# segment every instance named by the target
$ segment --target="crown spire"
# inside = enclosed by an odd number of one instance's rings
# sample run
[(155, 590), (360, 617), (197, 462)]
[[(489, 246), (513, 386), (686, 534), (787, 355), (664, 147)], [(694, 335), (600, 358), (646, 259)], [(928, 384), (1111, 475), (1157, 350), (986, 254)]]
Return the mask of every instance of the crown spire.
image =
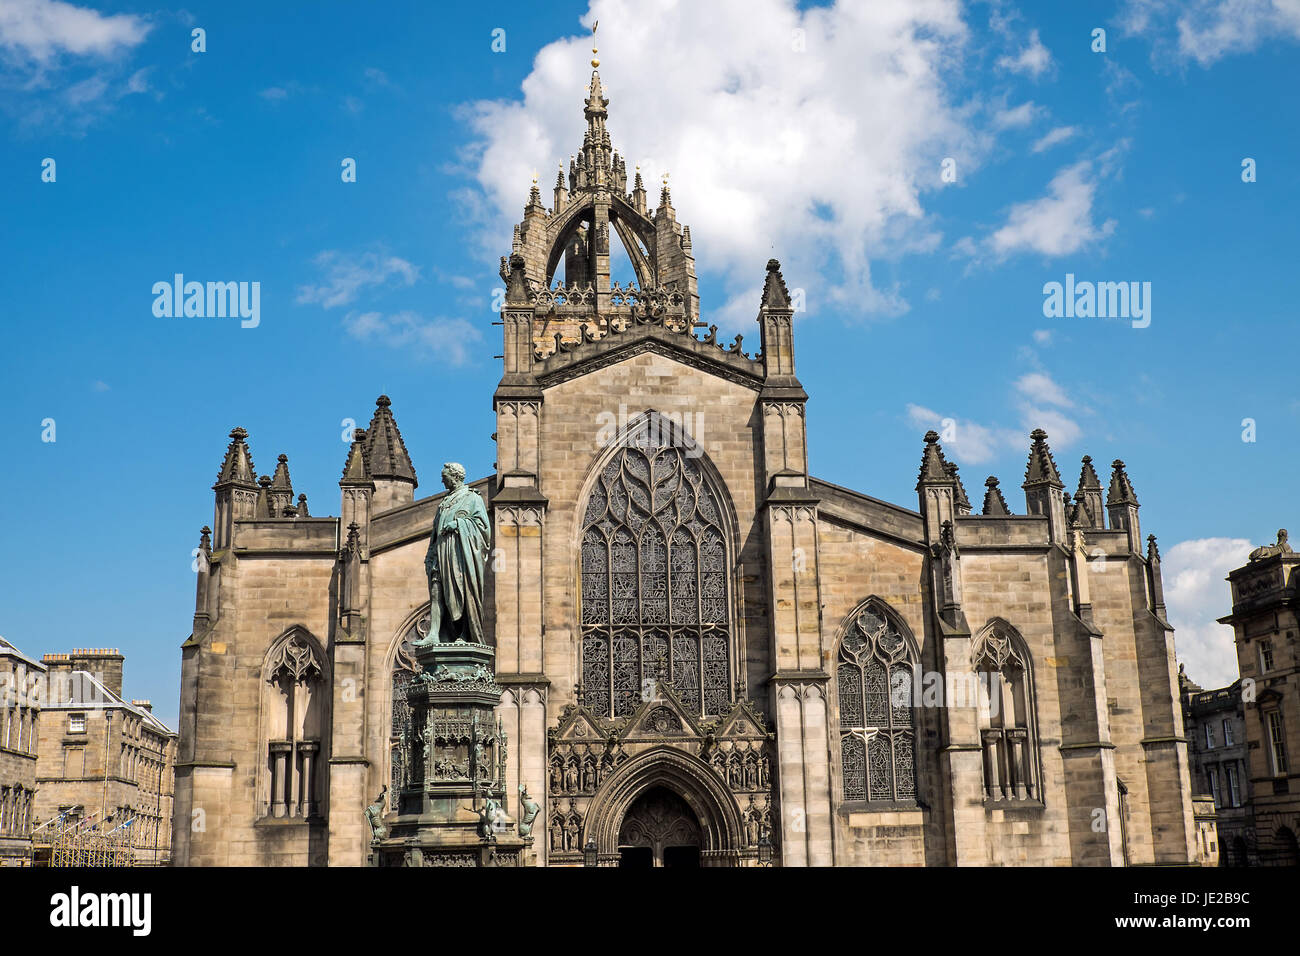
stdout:
[(609, 100), (603, 94), (603, 90), (597, 69), (600, 64), (595, 38), (598, 22), (597, 20), (592, 29), (593, 40), (591, 65), (593, 70), (585, 107), (585, 112), (588, 118), (590, 128), (593, 115), (605, 116)]

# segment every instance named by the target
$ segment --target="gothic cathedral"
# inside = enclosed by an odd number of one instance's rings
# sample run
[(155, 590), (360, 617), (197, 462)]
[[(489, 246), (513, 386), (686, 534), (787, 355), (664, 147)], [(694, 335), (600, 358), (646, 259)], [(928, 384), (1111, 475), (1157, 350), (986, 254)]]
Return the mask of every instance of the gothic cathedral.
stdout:
[[(504, 365), (495, 393), (497, 471), (469, 485), (486, 503), (492, 537), (483, 614), (484, 639), (494, 647), (506, 820), (517, 835), (522, 787), (537, 805), (522, 862), (535, 865), (1112, 865), (1191, 862), (1197, 851), (1171, 629), (1165, 614), (1158, 547), (1139, 533), (1138, 500), (1123, 463), (1115, 461), (1107, 490), (1086, 456), (1072, 501), (1041, 429), (1029, 435), (1024, 514), (1014, 514), (993, 477), (977, 513), (933, 431), (924, 437), (914, 507), (888, 503), (808, 475), (805, 424), (807, 394), (795, 371), (794, 305), (776, 260), (767, 263), (755, 352), (701, 321), (690, 229), (679, 223), (666, 184), (652, 209), (638, 171), (632, 181), (606, 130), (608, 100), (592, 72), (583, 143), (547, 208), (535, 183), (502, 268)], [(402, 752), (414, 728), (405, 689), (420, 669), (411, 646), (430, 628), (425, 558), (439, 495), (416, 498), (417, 477), (386, 395), (365, 430), (357, 430), (342, 472), (340, 517), (315, 517), (293, 491), (286, 457), (259, 479), (243, 429), (234, 429), (217, 481), (213, 529), (203, 528), (193, 633), (184, 644), (173, 858), (181, 865), (365, 865), (373, 847), (366, 809), (385, 786), (393, 796), (407, 784)], [(627, 254), (635, 282), (611, 281), (611, 230)], [(436, 772), (465, 772), (450, 758)]]

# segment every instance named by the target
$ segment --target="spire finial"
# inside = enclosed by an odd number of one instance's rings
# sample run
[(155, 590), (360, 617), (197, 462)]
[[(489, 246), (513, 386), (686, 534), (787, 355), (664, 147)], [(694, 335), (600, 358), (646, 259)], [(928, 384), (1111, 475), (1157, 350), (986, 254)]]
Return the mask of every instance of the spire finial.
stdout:
[(598, 51), (596, 41), (596, 34), (599, 22), (597, 19), (593, 24), (592, 33), (593, 41), (592, 52), (593, 56), (591, 63), (592, 68), (595, 69), (599, 67), (599, 60), (597, 56)]

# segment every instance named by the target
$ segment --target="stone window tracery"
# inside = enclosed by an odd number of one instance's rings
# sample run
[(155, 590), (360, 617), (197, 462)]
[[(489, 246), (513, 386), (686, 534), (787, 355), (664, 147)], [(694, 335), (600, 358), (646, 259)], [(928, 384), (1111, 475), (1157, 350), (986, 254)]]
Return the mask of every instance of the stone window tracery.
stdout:
[(841, 771), (844, 800), (889, 803), (912, 803), (916, 801), (915, 734), (912, 693), (916, 662), (912, 646), (885, 612), (872, 601), (857, 612), (846, 631), (840, 647), (836, 676), (839, 705), (841, 748)]
[(993, 800), (1040, 800), (1039, 767), (1032, 687), (1032, 671), (1027, 647), (1018, 633), (1007, 623), (995, 620), (978, 637), (972, 649), (972, 663), (978, 679), (980, 729), (986, 799)]
[(597, 715), (619, 717), (630, 715), (657, 678), (670, 683), (688, 711), (711, 716), (726, 713), (732, 701), (727, 551), (720, 500), (705, 476), (696, 448), (672, 442), (671, 426), (654, 419), (600, 470), (584, 512), (581, 552), (582, 680), (586, 705)]
[(312, 817), (318, 814), (319, 771), (325, 715), (324, 667), (320, 651), (311, 639), (295, 628), (279, 640), (268, 656), (264, 672), (265, 713), (267, 722), (267, 759), (268, 785), (265, 793), (266, 813), (274, 817)]

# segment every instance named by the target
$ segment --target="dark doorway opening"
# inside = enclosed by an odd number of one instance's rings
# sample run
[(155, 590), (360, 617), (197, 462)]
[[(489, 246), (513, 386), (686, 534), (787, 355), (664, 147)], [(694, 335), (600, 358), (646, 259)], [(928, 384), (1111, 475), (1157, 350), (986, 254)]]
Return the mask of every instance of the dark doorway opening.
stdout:
[(700, 826), (696, 815), (680, 795), (665, 787), (652, 787), (636, 799), (628, 809), (620, 826), (619, 839), (620, 865), (629, 867), (700, 866)]
[(698, 846), (670, 846), (663, 849), (663, 866), (668, 867), (697, 868), (700, 866), (700, 852)]
[(620, 858), (619, 866), (626, 868), (652, 868), (654, 864), (653, 850), (649, 847), (628, 846), (619, 848)]

